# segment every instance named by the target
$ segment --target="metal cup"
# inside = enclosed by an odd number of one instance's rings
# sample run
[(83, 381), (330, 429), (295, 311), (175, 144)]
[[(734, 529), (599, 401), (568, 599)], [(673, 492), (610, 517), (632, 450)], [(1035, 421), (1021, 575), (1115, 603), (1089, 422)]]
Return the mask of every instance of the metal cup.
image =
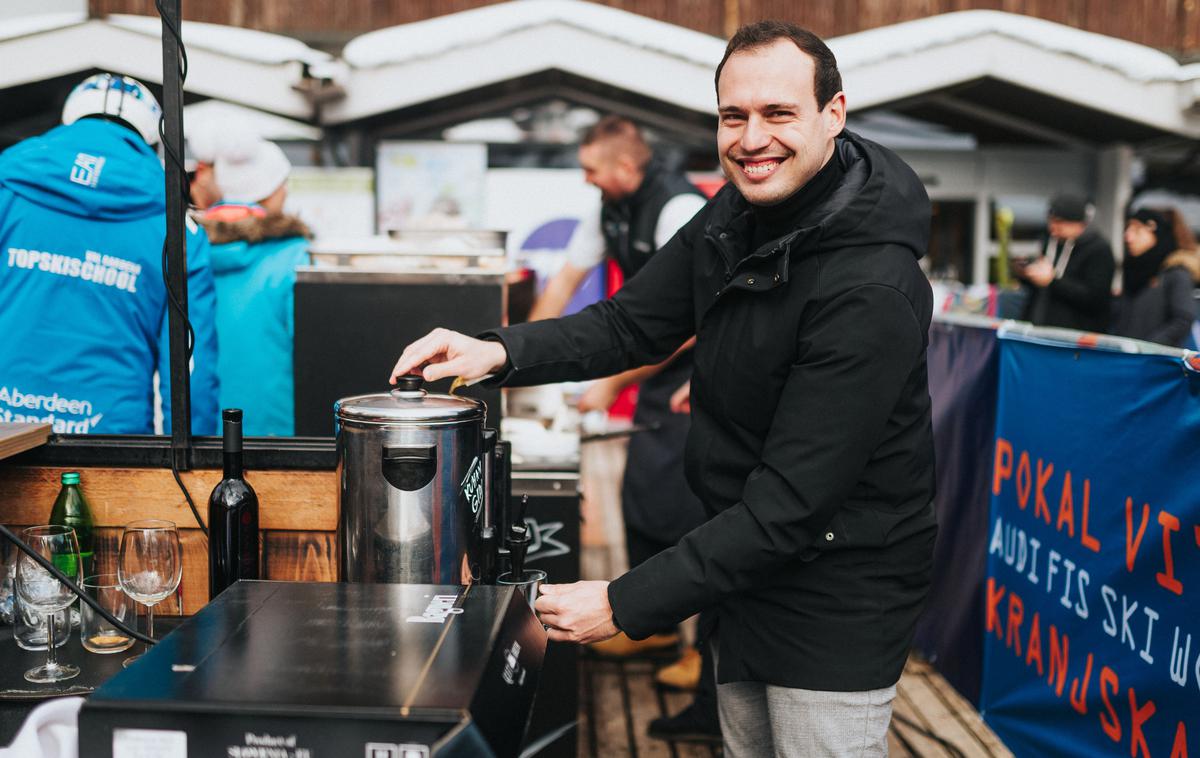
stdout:
[(509, 572), (502, 573), (497, 579), (497, 584), (517, 587), (518, 590), (523, 596), (532, 611), (540, 593), (540, 588), (548, 576), (544, 570), (532, 569), (526, 569), (519, 577), (515, 577)]
[[(101, 616), (86, 603), (81, 603), (81, 642), (83, 647), (90, 652), (106, 654), (124, 651), (133, 645), (133, 639)], [(84, 591), (117, 619), (129, 625), (136, 623), (136, 612), (134, 601), (121, 589), (117, 574), (101, 574), (86, 577), (82, 584)]]

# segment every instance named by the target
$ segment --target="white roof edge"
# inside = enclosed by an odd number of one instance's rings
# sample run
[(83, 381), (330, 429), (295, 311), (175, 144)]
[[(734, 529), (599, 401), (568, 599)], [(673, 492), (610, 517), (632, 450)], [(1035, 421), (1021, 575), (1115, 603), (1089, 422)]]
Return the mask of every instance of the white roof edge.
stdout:
[(523, 0), (519, 2), (501, 3), (369, 32), (353, 39), (345, 46), (341, 57), (353, 67), (367, 68), (438, 55), (453, 49), (482, 43), (523, 29), (555, 22), (577, 27), (599, 35), (610, 36), (630, 44), (686, 60), (715, 66), (723, 53), (725, 41), (713, 36), (611, 7), (574, 0)]
[[(948, 88), (985, 77), (1161, 131), (1195, 138), (1200, 136), (1200, 119), (1188, 112), (1184, 94), (1188, 85), (1173, 81), (1135, 81), (1109, 68), (1097, 68), (1087, 61), (1059, 52), (1037, 47), (1007, 35), (987, 35), (976, 38), (966, 38), (909, 54), (901, 54), (858, 66), (844, 74), (850, 109), (881, 107), (898, 100), (931, 95), (947, 101), (947, 107), (958, 107), (982, 113), (990, 111), (1003, 120), (1006, 114), (984, 103), (957, 100)], [(1012, 113), (1013, 118), (1029, 122), (1028, 114)], [(1054, 78), (1046, 78), (1045, 71), (1054, 71)]]
[[(237, 27), (200, 22), (183, 21), (183, 36), (185, 47), (193, 46), (232, 57), (268, 65), (295, 62), (310, 64), (326, 63), (333, 60), (333, 56), (310, 47), (293, 37)], [(110, 14), (101, 18), (90, 19), (85, 11), (69, 11), (0, 19), (0, 44), (8, 40), (52, 32), (90, 22), (103, 24), (156, 37), (161, 37), (161, 21), (159, 17), (128, 14)]]
[[(712, 73), (725, 48), (722, 39), (610, 7), (576, 0), (524, 0), (493, 5), (363, 34), (347, 44), (342, 58), (352, 66), (343, 83), (348, 95), (344, 103), (333, 102), (323, 113), (325, 124), (341, 123), (542, 70), (561, 69), (704, 114), (713, 112)], [(1075, 71), (1081, 99), (1067, 94), (1065, 98), (1150, 126), (1192, 136), (1200, 135), (1200, 63), (1184, 66), (1154, 48), (1027, 16), (978, 9), (944, 14), (828, 39), (847, 81), (865, 76), (878, 92), (851, 91), (852, 103), (885, 104), (888, 100), (936, 90), (985, 75), (1056, 97), (1064, 97), (1063, 83), (1045, 79), (1044, 72), (983, 55), (983, 49), (1022, 45), (1041, 61)], [(131, 51), (104, 49), (104, 45), (122, 47), (120, 33), (159, 38), (161, 21), (155, 16), (112, 15), (90, 21), (83, 13), (55, 13), (0, 21), (0, 60), (19, 66), (1, 80), (34, 81), (70, 71), (72, 63), (101, 68), (124, 64)], [(299, 64), (337, 64), (337, 60), (290, 37), (221, 25), (184, 22), (184, 43), (221, 70), (262, 77), (255, 86), (273, 88), (299, 81)], [(285, 85), (286, 92), (265, 92), (231, 99), (265, 111), (302, 117), (312, 112), (301, 96)], [(187, 89), (211, 96), (227, 97), (221, 79), (197, 70)], [(36, 63), (40, 35), (58, 41), (72, 49)], [(948, 65), (938, 57), (975, 44), (981, 52)], [(893, 64), (907, 70), (902, 88), (881, 86)], [(1131, 93), (1126, 109), (1112, 103), (1105, 86)], [(503, 60), (516, 54), (529, 65)], [(398, 79), (407, 82), (402, 89), (388, 85)]]
[(1037, 47), (1074, 56), (1140, 81), (1177, 80), (1181, 67), (1174, 58), (1152, 47), (1113, 37), (1077, 29), (1040, 18), (992, 10), (969, 10), (942, 14), (840, 36), (827, 40), (842, 68), (852, 68), (881, 61), (900, 54), (910, 54), (971, 38), (994, 34), (1010, 37)]
[[(723, 53), (725, 40), (609, 7), (575, 0), (524, 0), (482, 7), (364, 34), (347, 44), (342, 58), (352, 67), (344, 83), (349, 97), (326, 111), (327, 123), (341, 123), (541, 70), (561, 69), (700, 112), (712, 112), (712, 72)], [(1200, 122), (1186, 110), (1200, 103), (1200, 64), (1185, 66), (1154, 48), (1032, 17), (998, 11), (976, 10), (942, 14), (828, 39), (846, 79), (853, 80), (860, 71), (878, 85), (882, 68), (904, 62), (909, 78), (901, 96), (934, 91), (974, 78), (990, 76), (1031, 90), (1077, 102), (1156, 128), (1192, 136), (1200, 131)], [(1068, 67), (1082, 84), (1077, 98), (1044, 74), (984, 56), (925, 66), (920, 61), (979, 43), (981, 51), (990, 45), (994, 49), (1023, 44), (1044, 63)], [(580, 48), (557, 44), (564, 35), (591, 53), (640, 60), (642, 68), (634, 72), (620, 60), (608, 59), (603, 65), (583, 60)], [(1118, 85), (1134, 95), (1125, 109), (1110, 104), (1103, 88)], [(527, 65), (522, 67), (504, 59), (514, 54), (513, 40), (523, 40)], [(874, 105), (889, 102), (885, 88), (865, 99)], [(387, 83), (400, 79), (420, 86), (405, 86), (403, 95)], [(670, 72), (672, 83), (659, 82)]]
[(89, 19), (85, 11), (67, 11), (51, 13), (37, 14), (0, 19), (0, 42), (10, 39), (37, 34), (83, 23)]
[(607, 83), (615, 87), (694, 112), (710, 114), (716, 110), (711, 75), (715, 64), (667, 54), (553, 18), (544, 23), (524, 26), (487, 40), (449, 48), (437, 54), (416, 56), (368, 68), (352, 69), (343, 84), (347, 96), (322, 110), (322, 120), (329, 124), (344, 123), (487, 86), (555, 69), (585, 79)]
[[(322, 63), (332, 60), (332, 55), (312, 48), (292, 37), (250, 29), (202, 22), (184, 21), (182, 27), (182, 35), (185, 47), (194, 46), (225, 55), (264, 64), (282, 64), (291, 62), (312, 63)], [(161, 37), (161, 21), (159, 17), (124, 14), (110, 14), (100, 20), (117, 27), (157, 37)]]
[[(529, 27), (558, 22), (622, 40), (628, 44), (715, 67), (726, 45), (723, 39), (614, 8), (575, 0), (525, 0), (518, 2), (501, 3), (369, 32), (351, 40), (344, 49), (342, 59), (355, 68), (370, 68), (438, 55), (454, 49), (477, 44)], [(1040, 18), (993, 10), (969, 10), (941, 14), (827, 39), (843, 69), (988, 34), (1009, 36), (1044, 49), (1073, 55), (1141, 81), (1192, 79), (1200, 75), (1200, 70), (1184, 67), (1168, 54), (1142, 44), (1077, 29)]]
[[(161, 47), (156, 37), (96, 19), (82, 23), (0, 41), (0, 88), (7, 88), (95, 69), (117, 71), (149, 83), (161, 82)], [(228, 55), (196, 45), (190, 52), (191, 69), (185, 87), (188, 92), (235, 102), (268, 112), (300, 119), (312, 118), (312, 106), (306, 97), (295, 89), (301, 78), (301, 64), (295, 61), (273, 64)], [(228, 82), (238, 82), (238, 88), (230, 87)]]

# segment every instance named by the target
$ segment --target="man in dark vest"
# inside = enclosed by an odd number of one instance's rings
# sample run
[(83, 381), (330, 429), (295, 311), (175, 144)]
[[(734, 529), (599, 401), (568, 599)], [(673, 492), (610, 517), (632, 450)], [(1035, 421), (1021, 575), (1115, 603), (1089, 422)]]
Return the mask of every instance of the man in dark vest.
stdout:
[[(599, 217), (585, 220), (572, 238), (567, 261), (549, 283), (531, 312), (530, 321), (559, 316), (590, 270), (608, 256), (629, 280), (705, 203), (704, 195), (681, 174), (665, 171), (633, 121), (612, 114), (599, 121), (584, 134), (578, 156), (587, 182), (601, 190), (603, 204)], [(629, 565), (634, 567), (675, 544), (683, 535), (705, 521), (705, 509), (686, 484), (682, 460), (690, 421), (686, 414), (672, 413), (668, 404), (673, 393), (690, 380), (692, 364), (689, 344), (667, 361), (598, 380), (582, 395), (580, 411), (607, 410), (626, 386), (640, 384), (634, 423), (647, 429), (631, 438), (622, 489), (623, 510)], [(675, 718), (656, 719), (650, 726), (650, 735), (666, 739), (720, 742), (713, 676), (704, 644), (697, 650), (689, 650), (680, 663), (663, 671), (660, 680), (677, 686), (699, 680), (695, 703)], [(622, 657), (675, 647), (677, 635), (662, 632), (637, 643), (622, 634), (592, 647), (600, 655)], [(700, 638), (708, 626), (702, 618)]]
[(626, 279), (632, 277), (704, 204), (704, 195), (682, 175), (664, 170), (635, 123), (621, 116), (610, 115), (603, 118), (586, 131), (581, 140), (579, 160), (587, 182), (601, 191), (603, 205), (599, 216), (585, 219), (572, 237), (565, 264), (549, 281), (530, 314), (530, 321), (559, 317), (589, 272), (608, 255), (617, 263)]

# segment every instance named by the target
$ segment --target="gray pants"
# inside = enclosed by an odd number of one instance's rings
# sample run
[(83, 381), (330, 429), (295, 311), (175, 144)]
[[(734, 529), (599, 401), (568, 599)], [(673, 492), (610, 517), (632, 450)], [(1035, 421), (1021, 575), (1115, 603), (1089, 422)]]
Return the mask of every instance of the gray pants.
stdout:
[(781, 687), (757, 682), (735, 682), (718, 685), (718, 704), (726, 758), (852, 758), (886, 758), (888, 752), (887, 735), (896, 689), (894, 685), (888, 688), (858, 692), (830, 692)]

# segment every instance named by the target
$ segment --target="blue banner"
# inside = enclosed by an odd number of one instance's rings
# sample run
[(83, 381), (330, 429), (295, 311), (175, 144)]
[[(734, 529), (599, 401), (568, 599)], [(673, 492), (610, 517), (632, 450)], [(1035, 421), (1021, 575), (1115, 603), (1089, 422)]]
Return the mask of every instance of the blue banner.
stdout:
[(985, 595), (984, 674), (981, 709), (986, 720), (1016, 756), (1200, 756), (1200, 378), (1177, 358), (1098, 351), (1001, 337), (999, 397), (990, 476), (991, 502)]
[(932, 585), (914, 640), (914, 645), (962, 695), (978, 706), (980, 689), (984, 614), (982, 588), (986, 574), (986, 546), (989, 534), (990, 477), (979, 473), (990, 471), (997, 397), (998, 343), (995, 328), (935, 321), (930, 328), (927, 354), (936, 463), (936, 487), (935, 506), (939, 530), (936, 544)]

